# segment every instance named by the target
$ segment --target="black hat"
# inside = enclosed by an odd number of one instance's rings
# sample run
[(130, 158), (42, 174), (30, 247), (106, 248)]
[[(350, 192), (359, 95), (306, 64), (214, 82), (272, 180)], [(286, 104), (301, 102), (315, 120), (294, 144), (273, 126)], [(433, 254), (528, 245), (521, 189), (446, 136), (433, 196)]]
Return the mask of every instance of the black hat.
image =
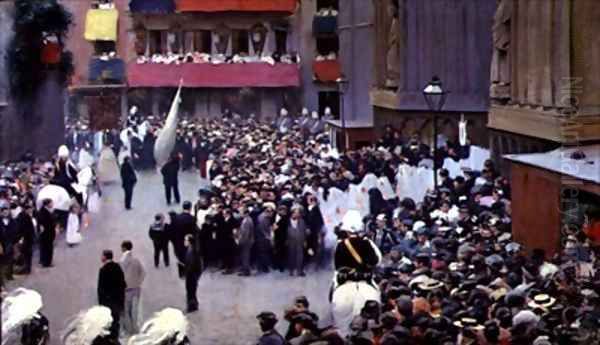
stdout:
[(299, 296), (295, 298), (294, 301), (295, 304), (301, 304), (305, 306), (305, 307), (309, 307), (309, 302), (306, 296)]
[(301, 313), (296, 314), (292, 317), (292, 321), (298, 323), (299, 323), (306, 327), (314, 327), (315, 325), (315, 318), (311, 315), (310, 314), (305, 312), (301, 312)]
[(276, 315), (272, 312), (268, 311), (264, 311), (262, 312), (255, 317), (262, 322), (270, 322), (277, 323), (277, 320), (278, 322)]
[(380, 322), (385, 329), (392, 329), (397, 325), (398, 321), (398, 320), (395, 315), (391, 312), (385, 312), (387, 313), (382, 314), (380, 318)]

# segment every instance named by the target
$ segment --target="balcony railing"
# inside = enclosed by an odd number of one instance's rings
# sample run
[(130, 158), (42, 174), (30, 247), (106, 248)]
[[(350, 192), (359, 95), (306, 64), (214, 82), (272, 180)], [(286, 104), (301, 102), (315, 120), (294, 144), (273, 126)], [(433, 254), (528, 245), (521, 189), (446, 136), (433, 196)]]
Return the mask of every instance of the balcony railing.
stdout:
[(273, 65), (259, 62), (255, 63), (225, 64), (197, 63), (167, 64), (144, 63), (140, 64), (134, 62), (129, 64), (127, 70), (129, 87), (177, 87), (181, 78), (183, 82), (183, 86), (197, 88), (201, 87), (212, 88), (263, 87), (300, 87), (300, 78), (299, 65), (295, 64), (277, 63)]

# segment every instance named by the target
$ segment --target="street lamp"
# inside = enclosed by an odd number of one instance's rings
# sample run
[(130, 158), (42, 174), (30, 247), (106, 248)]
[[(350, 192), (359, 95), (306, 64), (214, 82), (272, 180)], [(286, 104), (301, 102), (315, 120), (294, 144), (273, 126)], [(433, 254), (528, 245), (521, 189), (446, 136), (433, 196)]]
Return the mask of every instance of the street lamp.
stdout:
[(349, 80), (343, 75), (335, 81), (337, 82), (338, 90), (340, 97), (340, 101), (341, 105), (340, 110), (340, 115), (343, 141), (342, 152), (345, 152), (347, 148), (346, 122), (345, 115), (345, 109), (344, 94), (348, 91), (349, 85)]
[(426, 102), (432, 114), (433, 126), (433, 158), (434, 180), (434, 189), (437, 188), (438, 172), (438, 165), (436, 164), (436, 160), (438, 151), (437, 126), (437, 115), (442, 109), (445, 103), (448, 92), (443, 89), (441, 80), (437, 76), (433, 76), (431, 81), (424, 87), (423, 94)]

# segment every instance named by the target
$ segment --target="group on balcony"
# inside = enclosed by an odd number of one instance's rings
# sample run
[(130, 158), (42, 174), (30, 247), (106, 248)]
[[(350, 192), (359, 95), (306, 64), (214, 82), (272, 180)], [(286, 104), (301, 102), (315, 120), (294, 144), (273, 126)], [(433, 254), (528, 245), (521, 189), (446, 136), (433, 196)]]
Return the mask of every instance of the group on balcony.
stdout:
[[(272, 25), (270, 30), (261, 22), (248, 29), (232, 29), (224, 24), (220, 24), (212, 30), (147, 30), (138, 38), (137, 51), (138, 55), (137, 64), (143, 64), (150, 63), (159, 64), (206, 63), (213, 64), (266, 63), (273, 65), (277, 63), (296, 64), (301, 62), (297, 53), (287, 53), (287, 38), (288, 34), (286, 25)], [(274, 44), (268, 44), (270, 40), (274, 40)]]

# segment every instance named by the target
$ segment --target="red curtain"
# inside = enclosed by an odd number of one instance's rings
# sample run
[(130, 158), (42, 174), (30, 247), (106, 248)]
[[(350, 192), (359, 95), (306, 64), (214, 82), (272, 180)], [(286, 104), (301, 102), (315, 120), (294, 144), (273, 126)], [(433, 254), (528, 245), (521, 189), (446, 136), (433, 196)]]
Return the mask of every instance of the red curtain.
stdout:
[(41, 62), (44, 64), (58, 64), (61, 60), (61, 48), (59, 44), (52, 42), (48, 42), (42, 47), (41, 56)]
[(177, 0), (177, 10), (181, 12), (215, 12), (236, 11), (240, 11), (244, 12), (248, 11), (259, 12), (263, 11), (268, 12), (285, 12), (292, 13), (296, 11), (297, 0)]
[(295, 64), (280, 64), (270, 65), (266, 63), (226, 64), (217, 65), (188, 63), (179, 65), (151, 64), (142, 64), (132, 63), (127, 68), (129, 87), (177, 87), (181, 78), (183, 78), (183, 87), (212, 87), (217, 88), (240, 87), (296, 87), (300, 85), (300, 79), (299, 66)]
[(324, 82), (335, 82), (341, 75), (341, 69), (340, 64), (338, 60), (327, 60), (325, 61), (315, 61), (313, 64), (313, 72), (317, 80)]

